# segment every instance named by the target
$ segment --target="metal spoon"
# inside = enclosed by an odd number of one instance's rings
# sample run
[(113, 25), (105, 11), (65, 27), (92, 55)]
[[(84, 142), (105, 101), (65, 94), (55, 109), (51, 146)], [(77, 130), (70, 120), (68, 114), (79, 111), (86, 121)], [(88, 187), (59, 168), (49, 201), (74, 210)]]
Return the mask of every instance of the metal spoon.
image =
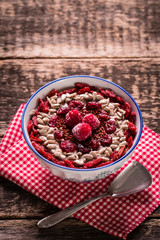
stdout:
[(111, 184), (106, 192), (90, 199), (81, 203), (77, 204), (58, 212), (44, 218), (37, 223), (38, 227), (43, 228), (47, 228), (52, 226), (56, 224), (74, 213), (91, 203), (101, 198), (109, 196), (110, 197), (120, 197), (135, 193), (145, 189), (149, 187), (152, 183), (152, 178), (148, 170), (141, 164), (138, 162), (134, 161), (126, 167), (114, 180)]

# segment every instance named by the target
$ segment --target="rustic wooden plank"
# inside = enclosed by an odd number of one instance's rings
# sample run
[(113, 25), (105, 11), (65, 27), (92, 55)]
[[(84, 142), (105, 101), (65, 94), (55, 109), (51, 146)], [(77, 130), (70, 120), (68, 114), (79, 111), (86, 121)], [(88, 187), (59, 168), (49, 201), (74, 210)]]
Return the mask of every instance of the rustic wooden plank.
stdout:
[[(19, 240), (23, 239), (27, 240), (38, 239), (45, 239), (49, 240), (53, 238), (57, 240), (68, 239), (72, 240), (78, 239), (95, 240), (99, 239), (103, 240), (119, 240), (119, 238), (113, 236), (98, 230), (90, 226), (83, 222), (79, 221), (75, 219), (67, 219), (51, 228), (45, 229), (40, 229), (36, 226), (37, 220), (27, 219), (29, 220), (23, 219), (20, 220), (16, 219), (11, 220), (0, 220), (0, 240)], [(149, 219), (145, 221), (132, 232), (128, 235), (127, 240), (135, 240), (139, 239), (152, 240), (159, 240), (159, 235), (160, 219)]]
[[(0, 178), (0, 219), (11, 219), (15, 218), (19, 219), (30, 218), (36, 219), (34, 218), (42, 218), (52, 213), (59, 211), (60, 210), (56, 207), (35, 196), (13, 183), (1, 177)], [(150, 218), (160, 218), (160, 208), (159, 206), (149, 217)]]
[(160, 58), (145, 59), (92, 59), (88, 60), (84, 59), (79, 60), (75, 59), (71, 60), (67, 59), (49, 59), (9, 60), (4, 60), (0, 61), (0, 99), (1, 103), (0, 108), (0, 136), (2, 137), (6, 130), (12, 118), (20, 104), (26, 102), (33, 93), (36, 90), (43, 85), (57, 78), (70, 75), (90, 75), (102, 77), (118, 84), (125, 88), (136, 100), (140, 107), (142, 112), (144, 123), (145, 124), (158, 133), (160, 133), (160, 121), (159, 117), (160, 113), (159, 102), (159, 90), (160, 62)]
[(112, 0), (107, 1), (103, 0), (88, 1), (84, 0), (79, 1), (75, 0), (66, 0), (62, 1), (56, 0), (40, 1), (28, 0), (15, 0), (11, 1), (1, 0), (0, 11), (0, 54), (1, 58), (14, 57), (12, 58), (20, 57), (24, 58), (37, 57), (118, 57), (129, 57), (159, 56), (160, 51), (159, 18), (159, 7), (160, 1), (148, 0), (134, 0), (130, 1)]

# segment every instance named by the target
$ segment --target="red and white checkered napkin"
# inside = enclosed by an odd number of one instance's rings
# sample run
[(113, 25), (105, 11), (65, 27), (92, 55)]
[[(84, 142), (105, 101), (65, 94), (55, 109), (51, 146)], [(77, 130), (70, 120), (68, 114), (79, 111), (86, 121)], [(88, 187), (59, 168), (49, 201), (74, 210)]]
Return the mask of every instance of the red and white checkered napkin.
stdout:
[(160, 158), (159, 154), (160, 144), (160, 136), (145, 126), (143, 132), (140, 142), (133, 155), (130, 161), (122, 168), (117, 172), (101, 180), (97, 180), (90, 183), (77, 183), (60, 179), (59, 177), (54, 176), (47, 170), (41, 167), (37, 159), (32, 156), (27, 146), (22, 137), (21, 127), (20, 122), (24, 104), (22, 104), (12, 121), (4, 137), (0, 146), (0, 175), (8, 179), (46, 201), (60, 208), (65, 208), (90, 198), (104, 191), (119, 172), (133, 160), (139, 161), (141, 163), (149, 170), (153, 178), (153, 183), (151, 187), (141, 192), (127, 197), (117, 198), (103, 198), (93, 203), (74, 214), (75, 217), (103, 231), (121, 238), (126, 239), (127, 235), (143, 221), (160, 203)]

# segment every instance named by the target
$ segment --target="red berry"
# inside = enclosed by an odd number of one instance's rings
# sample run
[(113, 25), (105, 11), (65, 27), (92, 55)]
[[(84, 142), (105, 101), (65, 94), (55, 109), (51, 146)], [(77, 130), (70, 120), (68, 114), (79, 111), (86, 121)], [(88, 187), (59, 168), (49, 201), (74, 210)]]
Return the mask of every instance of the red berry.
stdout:
[(117, 96), (116, 99), (118, 103), (123, 104), (124, 102), (123, 98), (122, 98), (119, 96)]
[(94, 130), (98, 128), (100, 124), (100, 122), (96, 116), (92, 114), (88, 114), (84, 116), (83, 121), (83, 122), (87, 123), (91, 126), (92, 130)]
[(116, 96), (116, 95), (113, 90), (109, 89), (106, 89), (105, 92), (107, 97), (112, 98), (112, 99), (117, 97)]
[(85, 83), (75, 83), (75, 85), (78, 89), (79, 88), (89, 87), (89, 85)]
[(82, 102), (75, 100), (74, 100), (70, 102), (68, 106), (69, 106), (69, 108), (77, 109), (78, 110), (82, 109), (84, 105), (83, 104)]
[(57, 123), (58, 117), (55, 115), (53, 115), (50, 119), (48, 125), (51, 127), (55, 127), (56, 125), (56, 121)]
[(88, 153), (92, 150), (91, 149), (82, 145), (83, 144), (78, 144), (77, 147), (79, 152), (82, 152), (83, 154)]
[(64, 115), (68, 113), (69, 109), (68, 107), (62, 107), (58, 109), (57, 112), (58, 115)]
[(90, 90), (91, 92), (90, 87), (85, 86), (87, 87), (82, 88), (77, 91), (77, 94), (82, 94), (86, 92), (90, 92)]
[(129, 122), (128, 125), (129, 130), (133, 133), (136, 133), (137, 128), (135, 126), (132, 122)]
[(69, 140), (65, 140), (60, 143), (60, 148), (61, 146), (62, 151), (67, 152), (74, 152), (76, 149), (76, 147), (74, 143), (73, 143)]
[(89, 102), (86, 104), (86, 108), (89, 109), (101, 109), (102, 107), (100, 103), (92, 101), (93, 102)]
[(112, 143), (112, 137), (110, 135), (106, 135), (105, 138), (101, 139), (100, 141), (102, 146), (110, 146)]
[(86, 123), (80, 123), (75, 126), (74, 127), (72, 130), (73, 135), (77, 140), (82, 141), (83, 141), (90, 137), (92, 132), (91, 129), (90, 125)]
[(115, 121), (111, 120), (108, 120), (105, 125), (105, 129), (107, 133), (111, 134), (111, 133), (115, 132), (116, 128)]
[(78, 110), (72, 110), (68, 112), (65, 117), (66, 124), (70, 126), (71, 127), (73, 127), (79, 123), (82, 122), (82, 117)]
[(58, 132), (57, 130), (54, 134), (54, 138), (57, 139), (62, 139), (63, 135), (63, 132), (58, 130)]
[(136, 117), (136, 113), (132, 111), (131, 111), (128, 118), (130, 120), (128, 121), (135, 122)]
[(91, 144), (92, 148), (92, 150), (98, 150), (98, 149), (100, 145), (100, 143), (96, 140), (92, 140)]
[(109, 120), (110, 118), (110, 117), (106, 111), (102, 110), (100, 114), (98, 114), (98, 117), (102, 120)]

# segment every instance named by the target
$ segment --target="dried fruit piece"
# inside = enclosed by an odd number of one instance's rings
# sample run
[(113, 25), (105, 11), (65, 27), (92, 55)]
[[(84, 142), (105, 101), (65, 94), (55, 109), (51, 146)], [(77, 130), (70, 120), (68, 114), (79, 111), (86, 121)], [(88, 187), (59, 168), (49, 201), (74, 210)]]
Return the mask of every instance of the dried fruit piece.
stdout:
[(108, 134), (110, 134), (114, 132), (115, 132), (116, 128), (115, 121), (111, 120), (108, 120), (105, 125), (105, 129)]
[(109, 120), (110, 118), (110, 117), (108, 113), (106, 111), (102, 110), (101, 113), (98, 114), (98, 117), (102, 120)]
[(86, 108), (89, 109), (101, 109), (102, 107), (100, 103), (92, 101), (93, 102), (89, 102), (86, 104)]
[(102, 158), (98, 158), (100, 159), (95, 159), (88, 162), (84, 163), (84, 167), (88, 168), (92, 168), (97, 167), (97, 165), (101, 163), (103, 161)]
[(90, 87), (86, 86), (87, 87), (82, 88), (77, 91), (77, 94), (82, 94), (86, 92), (91, 92)]
[(116, 95), (113, 90), (108, 88), (108, 89), (105, 90), (106, 96), (112, 99), (112, 100), (116, 98)]
[(67, 152), (74, 152), (76, 149), (76, 147), (74, 143), (73, 143), (69, 140), (65, 140), (60, 143), (60, 148), (61, 146), (62, 151)]
[(33, 124), (36, 128), (38, 127), (37, 116), (33, 116), (32, 118)]
[(116, 99), (118, 103), (123, 104), (124, 104), (124, 102), (123, 98), (119, 97), (121, 96), (116, 96)]
[(82, 117), (78, 110), (72, 110), (68, 112), (65, 117), (66, 124), (70, 126), (71, 127), (73, 127), (79, 123), (82, 122)]
[(82, 145), (83, 144), (78, 144), (77, 147), (79, 152), (82, 152), (83, 154), (88, 153), (92, 150), (91, 149)]
[(84, 116), (83, 121), (83, 122), (87, 123), (91, 126), (92, 130), (94, 130), (98, 128), (100, 124), (100, 122), (96, 116), (92, 114), (88, 114)]
[(100, 163), (97, 167), (101, 167), (109, 164), (113, 162), (114, 161), (108, 161)]
[(131, 111), (128, 118), (130, 120), (128, 121), (135, 122), (136, 117), (136, 113), (133, 111)]
[(58, 109), (57, 112), (58, 115), (64, 115), (68, 113), (69, 109), (68, 107), (62, 107)]
[(50, 91), (47, 96), (50, 98), (50, 97), (54, 96), (54, 95), (59, 93), (58, 90), (55, 89), (55, 90)]
[(75, 83), (75, 85), (78, 89), (79, 88), (89, 87), (89, 85), (85, 83)]
[(29, 120), (27, 127), (28, 134), (29, 132), (30, 134), (30, 132), (32, 129), (33, 124), (32, 120)]
[(68, 108), (71, 108), (79, 110), (83, 108), (84, 104), (82, 102), (75, 100), (74, 100), (70, 102), (68, 106), (70, 107)]
[(53, 115), (50, 119), (48, 125), (51, 127), (55, 127), (58, 119), (59, 118), (55, 115)]
[(75, 167), (72, 162), (73, 161), (71, 161), (67, 159), (64, 160), (66, 166), (71, 168), (75, 168)]
[(91, 129), (90, 125), (86, 123), (80, 123), (76, 125), (72, 130), (73, 136), (79, 141), (83, 141), (90, 137), (92, 132)]
[(76, 92), (76, 88), (71, 88), (67, 89), (61, 92), (59, 95), (60, 96), (63, 94), (69, 93), (70, 94)]
[(134, 134), (135, 134), (137, 129), (135, 125), (131, 122), (129, 122), (128, 125), (129, 130)]
[(102, 146), (110, 146), (112, 143), (112, 137), (109, 135), (105, 135), (105, 137), (104, 138), (100, 140)]
[(116, 161), (119, 157), (117, 151), (115, 151), (111, 153), (110, 157), (111, 161)]
[(62, 139), (63, 135), (63, 132), (59, 130), (58, 129), (55, 133), (54, 131), (54, 138), (57, 139)]
[(99, 146), (100, 148), (100, 143), (96, 140), (92, 140), (91, 144), (92, 148), (92, 150), (98, 150)]
[(133, 138), (134, 137), (130, 136), (127, 141), (128, 143), (128, 147), (130, 148), (133, 144)]
[(122, 146), (118, 152), (118, 158), (122, 157), (124, 155), (125, 151), (125, 146), (123, 146), (123, 148)]

